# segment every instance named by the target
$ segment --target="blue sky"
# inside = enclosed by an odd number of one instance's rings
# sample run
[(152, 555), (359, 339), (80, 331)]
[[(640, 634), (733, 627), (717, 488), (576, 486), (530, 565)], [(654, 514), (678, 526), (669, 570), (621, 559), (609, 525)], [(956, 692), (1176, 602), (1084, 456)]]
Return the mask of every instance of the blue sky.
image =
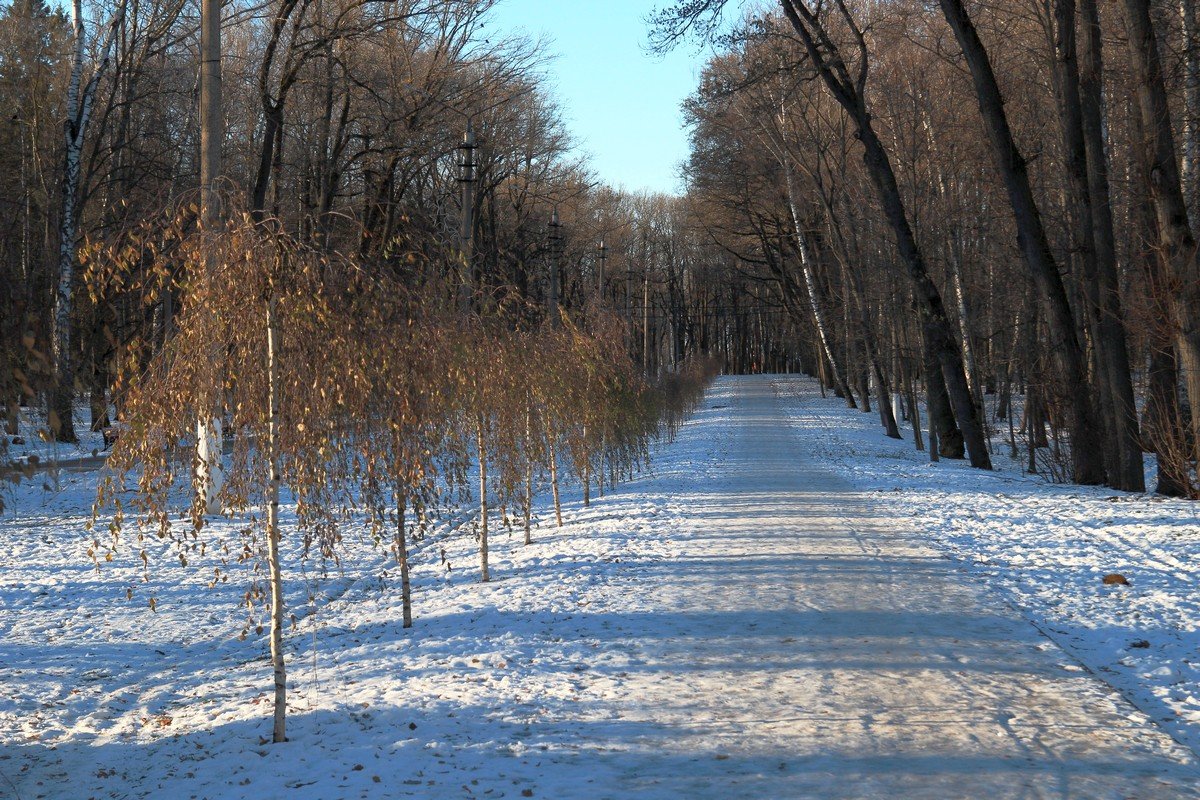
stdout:
[(647, 28), (644, 18), (669, 0), (500, 0), (492, 13), (492, 33), (522, 32), (545, 40), (554, 60), (549, 63), (550, 84), (561, 107), (566, 124), (600, 181), (628, 189), (678, 193), (683, 188), (677, 178), (679, 163), (687, 157), (687, 141), (679, 105), (695, 88), (704, 58), (690, 42), (663, 58), (646, 52)]

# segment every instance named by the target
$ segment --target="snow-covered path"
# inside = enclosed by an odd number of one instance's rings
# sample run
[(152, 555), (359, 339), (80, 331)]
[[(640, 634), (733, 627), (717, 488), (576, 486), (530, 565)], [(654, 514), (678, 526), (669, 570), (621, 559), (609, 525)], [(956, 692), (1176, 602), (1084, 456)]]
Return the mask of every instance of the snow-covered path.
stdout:
[[(441, 541), (451, 571), (428, 546), (415, 570), (417, 626), (401, 629), (397, 591), (367, 550), (319, 613), (291, 633), (291, 743), (264, 746), (269, 680), (259, 640), (235, 640), (238, 621), (230, 592), (208, 592), (181, 571), (154, 615), (124, 600), (121, 582), (86, 572), (71, 514), (0, 519), (0, 588), (0, 798), (340, 798), (765, 799), (902, 798), (1200, 798), (1200, 773), (1193, 755), (1042, 635), (967, 569), (939, 554), (848, 483), (814, 446), (820, 431), (795, 425), (789, 378), (722, 378), (675, 443), (662, 448), (649, 474), (584, 508), (571, 501), (561, 531), (543, 521), (530, 548), (514, 537), (496, 536), (492, 584), (476, 583), (469, 537)], [(69, 498), (86, 507), (86, 485)]]
[[(644, 666), (624, 680), (621, 720), (636, 735), (593, 744), (623, 749), (614, 762), (615, 798), (657, 785), (674, 797), (1010, 797), (1151, 798), (1199, 796), (1193, 757), (953, 564), (877, 515), (869, 503), (813, 457), (792, 431), (771, 378), (745, 378), (722, 382), (713, 403), (728, 406), (687, 433), (712, 442), (701, 464), (680, 463), (661, 480), (676, 512), (678, 556), (665, 569), (628, 576), (637, 588), (613, 597), (613, 645), (635, 647)], [(622, 595), (642, 612), (621, 614)]]

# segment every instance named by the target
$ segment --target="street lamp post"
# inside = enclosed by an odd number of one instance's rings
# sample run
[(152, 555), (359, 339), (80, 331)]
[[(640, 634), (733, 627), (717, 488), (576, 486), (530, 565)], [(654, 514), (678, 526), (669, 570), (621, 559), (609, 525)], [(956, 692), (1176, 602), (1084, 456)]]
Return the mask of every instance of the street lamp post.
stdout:
[(476, 146), (473, 122), (468, 117), (463, 142), (459, 147), (460, 157), (460, 175), (459, 180), (462, 186), (462, 201), (460, 239), (461, 274), (459, 284), (460, 303), (464, 311), (469, 307), (473, 286), (473, 255), (475, 194), (476, 174), (475, 152)]
[(603, 300), (604, 294), (604, 285), (606, 266), (607, 253), (608, 249), (604, 240), (600, 240), (597, 249), (598, 262), (597, 279), (597, 289), (600, 299)]
[(563, 248), (562, 227), (559, 217), (557, 207), (554, 207), (549, 225), (548, 246), (550, 265), (550, 274), (548, 312), (551, 317), (551, 325), (558, 327), (560, 314), (559, 282), (560, 260)]

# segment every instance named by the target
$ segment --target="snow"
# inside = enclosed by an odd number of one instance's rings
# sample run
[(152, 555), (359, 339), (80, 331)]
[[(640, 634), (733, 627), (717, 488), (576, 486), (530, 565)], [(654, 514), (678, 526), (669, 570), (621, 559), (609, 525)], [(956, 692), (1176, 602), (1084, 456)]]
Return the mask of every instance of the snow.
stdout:
[(50, 435), (44, 412), (38, 409), (21, 408), (18, 422), (18, 434), (15, 438), (0, 431), (0, 436), (5, 438), (7, 445), (7, 456), (15, 460), (23, 461), (31, 457), (43, 464), (56, 464), (64, 467), (87, 464), (94, 466), (96, 457), (102, 455), (106, 449), (102, 432), (91, 430), (91, 414), (89, 405), (79, 403), (73, 410), (74, 429), (79, 441), (72, 444), (55, 442)]
[[(1186, 504), (1043, 484), (1015, 473), (983, 474), (947, 461), (934, 465), (877, 432), (874, 418), (838, 407), (802, 377), (722, 378), (674, 443), (660, 447), (651, 472), (582, 508), (578, 492), (566, 494), (566, 525), (558, 530), (544, 504), (531, 547), (517, 533), (493, 535), (493, 583), (478, 584), (473, 538), (445, 528), (418, 545), (414, 558), (415, 628), (401, 628), (398, 575), (385, 553), (352, 536), (340, 567), (300, 569), (290, 540), (288, 604), (300, 619), (289, 633), (290, 742), (269, 745), (270, 672), (262, 636), (241, 638), (248, 570), (234, 569), (228, 582), (209, 589), (206, 565), (152, 557), (148, 584), (133, 554), (95, 571), (85, 553), (94, 473), (64, 472), (54, 493), (23, 485), (0, 523), (0, 796), (31, 798), (483, 798), (1198, 797), (1195, 639), (1193, 508)], [(1131, 587), (1105, 587), (1099, 578), (1115, 570), (1128, 575)], [(214, 526), (232, 538), (238, 519)]]
[[(1086, 487), (1049, 484), (1037, 476), (1021, 474), (1024, 458), (1009, 459), (1007, 444), (996, 441), (994, 473), (975, 471), (961, 462), (929, 463), (927, 456), (914, 450), (909, 429), (900, 443), (879, 434), (876, 416), (847, 411), (841, 401), (822, 400), (811, 382), (776, 382), (776, 388), (788, 403), (793, 426), (805, 432), (816, 452), (887, 514), (909, 523), (1001, 595), (1075, 658), (1151, 715), (1174, 737), (1196, 752), (1200, 747), (1200, 596), (1194, 591), (1200, 576), (1200, 505), (1193, 502)], [(1103, 576), (1116, 572), (1129, 579), (1131, 586), (1105, 586)]]

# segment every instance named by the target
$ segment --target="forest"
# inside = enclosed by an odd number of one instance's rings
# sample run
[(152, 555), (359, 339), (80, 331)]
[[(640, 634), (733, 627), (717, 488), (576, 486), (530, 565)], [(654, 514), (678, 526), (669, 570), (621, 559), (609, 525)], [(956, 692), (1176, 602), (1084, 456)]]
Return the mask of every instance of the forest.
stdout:
[[(493, 0), (9, 0), (0, 16), (0, 509), (35, 482), (54, 490), (63, 473), (38, 442), (89, 474), (85, 568), (122, 574), (124, 598), (157, 613), (173, 593), (151, 575), (193, 569), (213, 591), (245, 585), (240, 636), (267, 648), (273, 684), (270, 742), (286, 742), (300, 575), (362, 569), (361, 582), (397, 580), (399, 637), (413, 625), (413, 586), (435, 587), (430, 556), (440, 547), (437, 579), (451, 585), (448, 551), (469, 541), (473, 581), (492, 583), (491, 545), (503, 534), (505, 571), (518, 559), (537, 575), (535, 540), (575, 531), (594, 499), (654, 480), (697, 497), (697, 518), (724, 525), (706, 506), (705, 479), (768, 527), (776, 520), (734, 467), (799, 505), (798, 479), (820, 481), (811, 452), (857, 481), (875, 480), (858, 423), (925, 462), (949, 461), (970, 492), (992, 473), (1183, 500), (1200, 500), (1200, 21), (1195, 0), (685, 0), (644, 6), (648, 50), (699, 52), (698, 84), (680, 107), (690, 142), (674, 195), (630, 190), (596, 174), (565, 122), (545, 41), (492, 31)], [(613, 503), (631, 518), (677, 515), (653, 548), (697, 524), (674, 500), (636, 503), (632, 489)], [(615, 565), (623, 528), (601, 519), (594, 557)], [(840, 423), (831, 419), (794, 373), (846, 407)], [(719, 464), (735, 430), (759, 457)], [(812, 436), (798, 455), (763, 420)], [(838, 482), (827, 494), (869, 520)], [(940, 495), (931, 502), (947, 517), (964, 513)], [(775, 377), (710, 385), (718, 375)], [(897, 466), (910, 498), (923, 486)], [(1103, 585), (1131, 585), (1123, 573), (1107, 573)]]
[[(625, 195), (600, 185), (574, 155), (548, 92), (541, 57), (528, 41), (491, 42), (480, 33), (491, 3), (451, 0), (253, 5), (124, 2), (100, 9), (75, 2), (67, 15), (36, 0), (6, 7), (0, 73), (12, 112), (4, 180), (14, 187), (4, 206), (4, 446), (17, 452), (4, 477), (17, 482), (42, 468), (35, 455), (21, 455), (31, 434), (68, 446), (99, 433), (108, 462), (98, 485), (88, 556), (98, 568), (129, 549), (147, 565), (167, 542), (182, 566), (199, 560), (223, 583), (228, 568), (260, 560), (264, 577), (245, 594), (251, 628), (264, 632), (254, 609), (269, 608), (271, 658), (276, 671), (275, 742), (286, 739), (281, 504), (293, 503), (303, 559), (338, 564), (346, 523), (366, 523), (375, 542), (393, 551), (408, 595), (408, 548), (429, 522), (476, 498), (479, 579), (489, 581), (489, 522), (521, 526), (529, 543), (534, 492), (549, 482), (560, 528), (559, 471), (598, 491), (643, 467), (651, 439), (672, 433), (718, 367), (689, 342), (734, 334), (736, 315), (684, 316), (692, 239), (675, 198)], [(238, 543), (209, 537), (206, 520), (241, 512), (251, 515)]]
[[(173, 338), (190, 306), (189, 264), (173, 250), (207, 222), (244, 218), (316, 256), (335, 254), (347, 269), (386, 281), (429, 310), (438, 305), (530, 330), (560, 311), (570, 314), (597, 303), (626, 323), (626, 349), (642, 374), (673, 368), (720, 337), (749, 336), (743, 297), (721, 285), (697, 291), (699, 244), (676, 197), (627, 195), (600, 184), (574, 153), (546, 84), (548, 64), (532, 40), (490, 41), (482, 32), (491, 1), (222, 4), (220, 25), (208, 36), (217, 69), (201, 74), (199, 8), (183, 3), (123, 3), (73, 6), (65, 12), (41, 2), (16, 2), (4, 8), (0, 78), (6, 110), (3, 221), (3, 403), (11, 437), (22, 408), (44, 409), (49, 434), (72, 443), (82, 428), (107, 429), (126, 401), (119, 379), (130, 358), (146, 363)], [(216, 301), (241, 308), (233, 297)], [(688, 303), (704, 294), (698, 311)]]
[[(918, 393), (928, 398), (930, 451), (990, 467), (992, 431), (1001, 433), (1010, 456), (1027, 455), (1029, 469), (1063, 480), (1144, 491), (1143, 453), (1156, 455), (1156, 492), (1194, 498), (1197, 429), (1200, 286), (1195, 241), (1200, 86), (1195, 3), (1069, 0), (997, 3), (785, 2), (779, 11), (748, 19), (710, 62), (688, 111), (693, 133), (688, 197), (700, 226), (773, 291), (807, 348), (808, 362), (849, 405), (869, 410), (873, 391), (888, 435), (899, 435), (895, 416), (916, 416)], [(724, 3), (693, 2), (660, 13), (656, 19), (661, 47), (694, 33), (712, 37)]]
[(1195, 497), (1200, 363), (1200, 282), (1193, 229), (1200, 162), (1200, 71), (1194, 3), (1039, 0), (1009, 3), (820, 2), (746, 8), (712, 0), (647, 10), (655, 47), (710, 43), (700, 86), (684, 106), (692, 140), (681, 197), (630, 194), (602, 184), (575, 153), (546, 82), (549, 67), (535, 40), (486, 38), (489, 1), (222, 3), (216, 75), (202, 72), (200, 9), (184, 3), (76, 3), (66, 12), (29, 0), (7, 5), (1, 24), (0, 80), (6, 105), (3, 203), (3, 400), (10, 438), (22, 408), (44, 409), (51, 436), (71, 443), (81, 425), (106, 430), (125, 399), (121, 375), (165, 346), (188, 308), (189, 265), (166, 251), (164, 229), (186, 237), (208, 222), (239, 215), (319, 258), (334, 253), (347, 269), (384, 278), (425, 310), (440, 306), (525, 327), (599, 303), (624, 330), (624, 350), (640, 375), (655, 376), (698, 354), (715, 354), (729, 372), (804, 370), (815, 374), (850, 405), (877, 412), (891, 437), (909, 420), (923, 449), (918, 398), (927, 406), (930, 454), (989, 467), (997, 437), (1012, 456), (1056, 480), (1144, 490), (1143, 453), (1156, 455), (1156, 492)]

